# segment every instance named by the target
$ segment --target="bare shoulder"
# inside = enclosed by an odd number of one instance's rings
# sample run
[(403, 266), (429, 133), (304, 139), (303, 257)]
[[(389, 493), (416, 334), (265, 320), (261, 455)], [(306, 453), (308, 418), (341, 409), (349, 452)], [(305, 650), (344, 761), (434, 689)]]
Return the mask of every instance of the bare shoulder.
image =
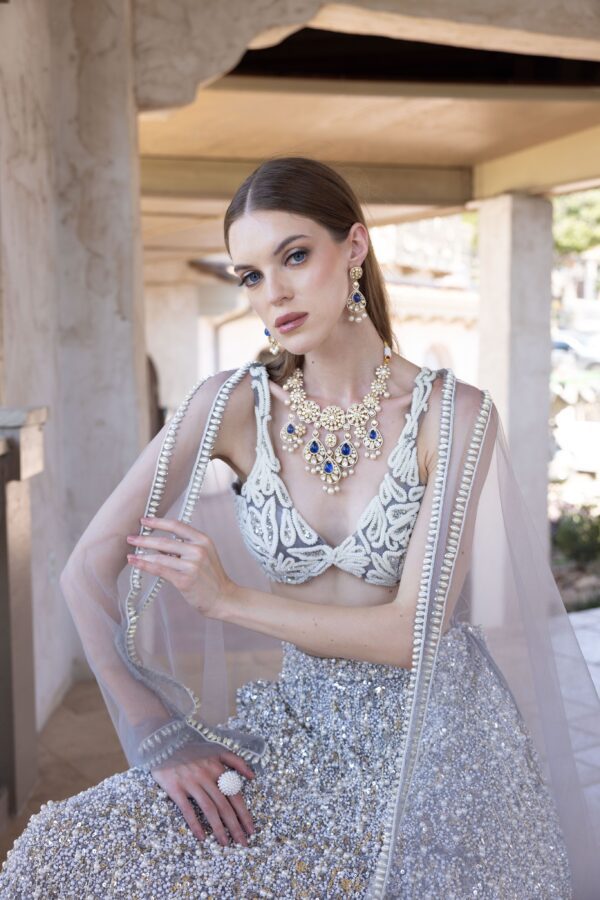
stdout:
[[(227, 400), (213, 450), (213, 456), (222, 460), (232, 467), (238, 475), (247, 473), (255, 454), (255, 437), (256, 429), (254, 409), (254, 393), (252, 387), (252, 376), (247, 370), (235, 385)], [(231, 369), (219, 372), (217, 377), (223, 383), (240, 369)]]
[[(437, 462), (444, 393), (444, 386), (447, 381), (447, 373), (452, 370), (440, 369), (433, 383), (427, 406), (427, 410), (422, 419), (418, 436), (418, 446), (420, 455), (427, 473), (431, 474)], [(456, 427), (471, 431), (479, 414), (485, 399), (485, 392), (481, 389), (474, 385), (456, 378), (453, 394), (451, 400), (451, 414)], [(496, 414), (493, 402), (491, 411)]]

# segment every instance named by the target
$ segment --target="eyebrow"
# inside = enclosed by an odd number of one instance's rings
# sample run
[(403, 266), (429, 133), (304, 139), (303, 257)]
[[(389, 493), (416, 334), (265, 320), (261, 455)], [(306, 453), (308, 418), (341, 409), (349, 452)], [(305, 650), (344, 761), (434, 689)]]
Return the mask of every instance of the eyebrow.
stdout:
[[(309, 236), (305, 234), (296, 234), (290, 236), (286, 238), (277, 246), (273, 252), (273, 256), (275, 256), (283, 250), (285, 246), (291, 242), (296, 240), (300, 238), (308, 238)], [(252, 268), (252, 264), (238, 264), (233, 267), (233, 271), (236, 272), (241, 269)]]

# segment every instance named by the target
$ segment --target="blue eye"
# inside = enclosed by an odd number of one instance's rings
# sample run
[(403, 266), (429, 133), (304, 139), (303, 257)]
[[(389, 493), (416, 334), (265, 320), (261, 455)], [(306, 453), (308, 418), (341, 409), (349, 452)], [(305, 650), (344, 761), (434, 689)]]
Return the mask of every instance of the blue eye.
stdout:
[(239, 287), (246, 286), (251, 286), (257, 283), (256, 281), (248, 281), (251, 275), (255, 275), (259, 276), (259, 273), (255, 271), (252, 271), (243, 276), (240, 281), (238, 285)]
[[(303, 257), (305, 258), (307, 255), (307, 251), (299, 249), (295, 251), (288, 257), (288, 261), (289, 260), (295, 257), (299, 254)], [(302, 262), (305, 260), (303, 259), (300, 260), (296, 262)]]
[[(259, 272), (254, 270), (245, 274), (238, 283), (239, 288), (245, 286), (250, 288), (258, 284), (261, 276)], [(295, 258), (293, 265), (298, 265), (304, 262), (308, 255), (308, 251), (303, 249), (297, 249), (290, 254), (286, 259), (286, 263)], [(257, 278), (253, 280), (252, 276), (257, 276)], [(298, 260), (298, 256), (302, 257)]]

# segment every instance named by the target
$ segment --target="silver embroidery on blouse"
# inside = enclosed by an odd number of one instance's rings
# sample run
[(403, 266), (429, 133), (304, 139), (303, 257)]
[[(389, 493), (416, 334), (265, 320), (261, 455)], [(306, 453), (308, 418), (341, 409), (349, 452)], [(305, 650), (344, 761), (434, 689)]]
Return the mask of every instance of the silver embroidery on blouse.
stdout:
[(336, 546), (329, 545), (306, 521), (295, 508), (285, 484), (279, 475), (281, 465), (274, 451), (268, 428), (271, 419), (268, 374), (264, 364), (250, 366), (257, 424), (257, 447), (256, 460), (244, 484), (236, 480), (233, 485), (236, 512), (241, 533), (248, 549), (271, 580), (299, 584), (319, 575), (333, 565), (372, 584), (391, 586), (399, 582), (407, 548), (426, 486), (419, 479), (416, 442), (420, 414), (428, 408), (428, 400), (437, 372), (424, 366), (416, 376), (411, 403), (402, 432), (388, 457), (388, 466), (377, 492), (360, 517), (356, 531)]

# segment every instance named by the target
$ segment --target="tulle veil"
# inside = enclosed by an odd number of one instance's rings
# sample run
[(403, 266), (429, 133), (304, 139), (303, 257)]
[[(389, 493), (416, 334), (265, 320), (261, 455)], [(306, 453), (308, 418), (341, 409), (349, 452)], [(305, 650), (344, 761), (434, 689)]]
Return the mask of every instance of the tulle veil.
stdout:
[[(582, 764), (577, 755), (595, 749), (600, 762), (600, 703), (542, 547), (513, 471), (503, 427), (489, 392), (465, 384), (448, 368), (437, 370), (443, 382), (441, 407), (437, 415), (438, 451), (435, 475), (423, 500), (411, 542), (418, 578), (413, 587), (413, 649), (409, 695), (395, 788), (390, 796), (383, 849), (367, 893), (369, 898), (390, 897), (391, 874), (401, 862), (402, 820), (411, 803), (411, 780), (418, 758), (443, 634), (458, 623), (470, 623), (474, 642), (510, 692), (532, 736), (556, 804), (567, 847), (575, 899), (588, 900), (599, 895), (600, 769)], [(140, 515), (177, 517), (213, 537), (227, 574), (240, 584), (276, 594), (278, 586), (267, 579), (244, 544), (236, 520), (231, 484), (234, 473), (211, 453), (229, 398), (251, 367), (262, 364), (252, 361), (235, 370), (217, 373), (194, 384), (169, 422), (146, 448), (94, 518), (76, 546), (61, 577), (61, 585), (128, 760), (131, 766), (158, 767), (227, 747), (245, 758), (258, 771), (269, 764), (268, 736), (227, 728), (227, 719), (234, 713), (236, 688), (249, 681), (276, 679), (281, 662), (281, 642), (264, 634), (207, 618), (191, 608), (171, 585), (126, 564), (126, 534), (152, 531), (139, 525)]]

